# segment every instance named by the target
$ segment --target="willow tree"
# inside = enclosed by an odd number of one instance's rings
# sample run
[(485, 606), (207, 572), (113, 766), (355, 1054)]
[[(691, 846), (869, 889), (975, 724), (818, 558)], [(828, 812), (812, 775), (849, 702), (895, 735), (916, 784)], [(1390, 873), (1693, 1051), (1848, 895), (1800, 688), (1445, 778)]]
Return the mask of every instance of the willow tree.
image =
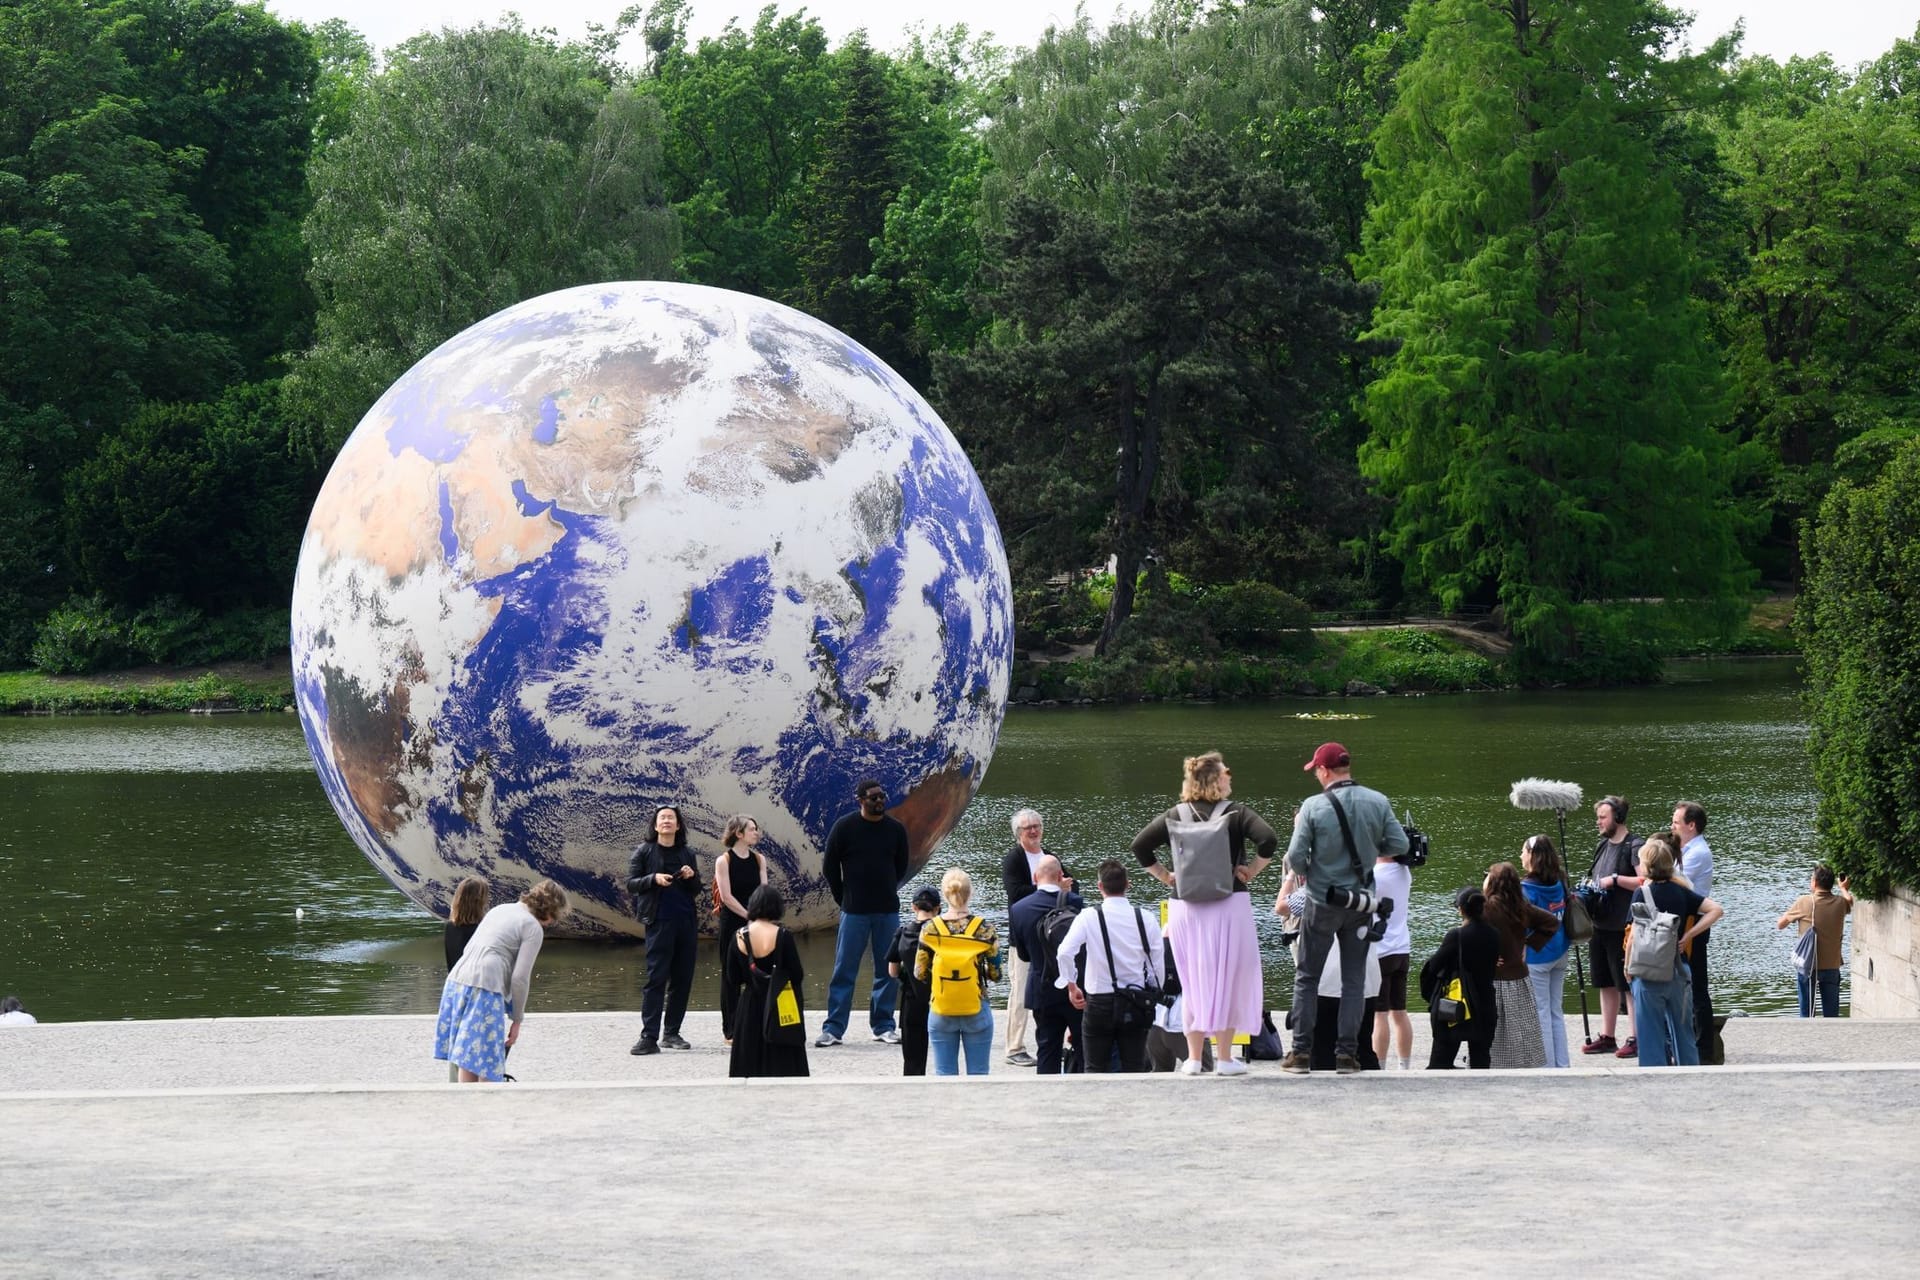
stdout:
[(1399, 77), (1399, 98), (1376, 135), (1373, 194), (1359, 271), (1381, 288), (1372, 336), (1398, 344), (1364, 399), (1370, 433), (1360, 463), (1392, 508), (1385, 540), (1413, 586), (1451, 605), (1498, 602), (1526, 655), (1560, 664), (1607, 645), (1608, 602), (1647, 596), (1728, 605), (1751, 577), (1737, 554), (1721, 366), (1691, 286), (1680, 202), (1655, 150), (1659, 120), (1691, 105), (1722, 44), (1696, 59), (1666, 57), (1685, 23), (1650, 0), (1439, 0), (1410, 10), (1409, 38), (1419, 51)]

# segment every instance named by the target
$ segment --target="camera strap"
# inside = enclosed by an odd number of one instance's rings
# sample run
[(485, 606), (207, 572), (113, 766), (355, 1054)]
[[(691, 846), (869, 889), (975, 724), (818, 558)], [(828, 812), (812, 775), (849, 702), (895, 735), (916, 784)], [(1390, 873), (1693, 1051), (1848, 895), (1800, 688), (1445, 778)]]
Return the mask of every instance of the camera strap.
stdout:
[(1341, 829), (1345, 845), (1355, 874), (1361, 885), (1370, 890), (1374, 887), (1374, 878), (1370, 870), (1365, 867), (1358, 853), (1347, 816), (1332, 790), (1323, 793), (1331, 804)]

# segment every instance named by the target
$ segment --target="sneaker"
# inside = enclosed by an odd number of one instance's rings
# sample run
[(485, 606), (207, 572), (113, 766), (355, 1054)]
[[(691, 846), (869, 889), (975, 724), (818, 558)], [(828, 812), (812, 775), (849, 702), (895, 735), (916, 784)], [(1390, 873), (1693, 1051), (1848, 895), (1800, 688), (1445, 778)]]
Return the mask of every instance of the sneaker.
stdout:
[(894, 1045), (901, 1043), (901, 1033), (896, 1029), (891, 1029), (884, 1031), (874, 1032), (872, 1037), (875, 1043)]
[(1018, 1067), (1033, 1067), (1037, 1065), (1037, 1059), (1029, 1052), (1022, 1050), (1008, 1055), (1005, 1060), (1007, 1064)]
[(1197, 1077), (1203, 1074), (1203, 1063), (1197, 1059), (1189, 1058), (1182, 1061), (1176, 1070), (1176, 1074), (1183, 1077)]
[(1630, 1037), (1615, 1053), (1616, 1058), (1624, 1059), (1637, 1058), (1638, 1053), (1637, 1042), (1637, 1037)]
[(1285, 1056), (1281, 1063), (1282, 1071), (1292, 1074), (1307, 1074), (1311, 1073), (1310, 1056), (1293, 1050)]
[(676, 1050), (690, 1050), (692, 1045), (676, 1032), (668, 1032), (662, 1038), (660, 1042), (663, 1047)]
[(642, 1038), (630, 1049), (630, 1054), (636, 1056), (657, 1055), (660, 1051), (659, 1045), (655, 1040)]
[(1217, 1061), (1215, 1068), (1215, 1074), (1222, 1077), (1243, 1076), (1249, 1074), (1249, 1068), (1244, 1061), (1238, 1059)]
[(1362, 1069), (1361, 1063), (1356, 1056), (1348, 1054), (1338, 1054), (1336, 1058), (1336, 1073), (1340, 1075), (1347, 1075), (1360, 1073)]
[(1582, 1054), (1595, 1055), (1615, 1052), (1618, 1046), (1614, 1037), (1610, 1035), (1604, 1035), (1587, 1040), (1582, 1047)]
[(814, 1041), (814, 1048), (823, 1048), (836, 1046), (842, 1044), (842, 1038), (832, 1033), (823, 1031), (819, 1037)]

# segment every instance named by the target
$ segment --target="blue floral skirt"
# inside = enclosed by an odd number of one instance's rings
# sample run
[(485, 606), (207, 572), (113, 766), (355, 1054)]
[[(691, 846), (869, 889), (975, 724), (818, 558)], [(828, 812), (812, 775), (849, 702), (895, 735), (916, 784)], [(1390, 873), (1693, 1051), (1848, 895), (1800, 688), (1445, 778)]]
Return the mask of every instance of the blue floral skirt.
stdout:
[(452, 1063), (487, 1081), (500, 1082), (503, 1077), (508, 1021), (508, 1007), (504, 995), (448, 980), (443, 989), (436, 1030), (435, 1058)]

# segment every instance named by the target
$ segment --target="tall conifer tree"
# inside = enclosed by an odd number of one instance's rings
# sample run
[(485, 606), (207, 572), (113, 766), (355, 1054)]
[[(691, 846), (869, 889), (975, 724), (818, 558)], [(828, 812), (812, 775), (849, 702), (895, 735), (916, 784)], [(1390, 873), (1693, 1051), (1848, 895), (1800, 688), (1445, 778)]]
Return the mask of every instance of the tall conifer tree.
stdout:
[(1699, 63), (1665, 58), (1684, 21), (1651, 0), (1439, 0), (1412, 7), (1409, 36), (1420, 51), (1399, 77), (1400, 98), (1379, 130), (1361, 275), (1382, 288), (1373, 336), (1399, 343), (1365, 398), (1371, 433), (1361, 464), (1392, 506), (1387, 546), (1404, 564), (1410, 585), (1448, 603), (1500, 603), (1526, 654), (1556, 662), (1578, 657), (1594, 626), (1621, 615), (1605, 603), (1632, 597), (1730, 601), (1746, 586), (1728, 490), (1725, 394), (1699, 305), (1691, 296), (1679, 201), (1650, 140), (1661, 113), (1686, 108)]

